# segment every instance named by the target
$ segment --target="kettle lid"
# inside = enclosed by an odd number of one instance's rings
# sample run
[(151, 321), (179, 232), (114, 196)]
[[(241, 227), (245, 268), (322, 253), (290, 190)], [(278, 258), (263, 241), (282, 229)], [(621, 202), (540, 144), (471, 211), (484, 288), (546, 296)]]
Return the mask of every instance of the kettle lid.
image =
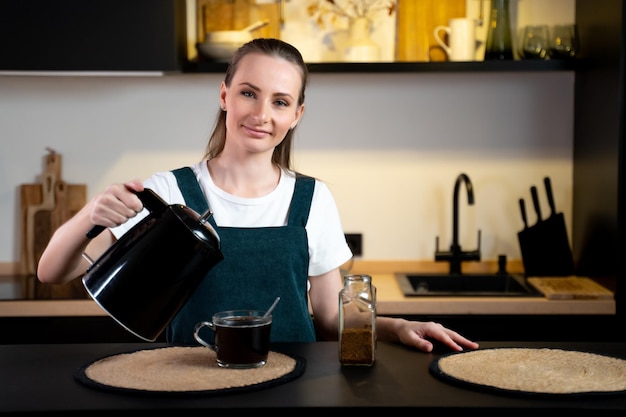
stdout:
[(199, 239), (206, 242), (213, 243), (217, 242), (219, 244), (220, 240), (219, 235), (209, 221), (210, 217), (212, 216), (212, 212), (208, 210), (202, 215), (199, 214), (191, 208), (181, 204), (171, 204), (169, 207), (184, 225)]

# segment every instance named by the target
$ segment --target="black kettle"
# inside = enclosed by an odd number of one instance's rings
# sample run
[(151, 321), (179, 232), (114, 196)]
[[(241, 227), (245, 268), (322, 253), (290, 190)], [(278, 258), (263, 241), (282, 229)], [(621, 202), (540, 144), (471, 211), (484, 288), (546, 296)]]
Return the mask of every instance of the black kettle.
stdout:
[[(208, 220), (212, 214), (209, 210), (201, 216), (190, 208), (183, 205), (169, 205), (150, 189), (135, 193), (150, 213), (117, 241), (90, 266), (82, 279), (83, 284), (90, 296), (115, 320), (133, 334), (147, 341), (155, 341), (189, 298), (210, 269), (223, 259), (218, 235)], [(97, 236), (105, 227), (95, 226), (86, 234), (90, 238)]]

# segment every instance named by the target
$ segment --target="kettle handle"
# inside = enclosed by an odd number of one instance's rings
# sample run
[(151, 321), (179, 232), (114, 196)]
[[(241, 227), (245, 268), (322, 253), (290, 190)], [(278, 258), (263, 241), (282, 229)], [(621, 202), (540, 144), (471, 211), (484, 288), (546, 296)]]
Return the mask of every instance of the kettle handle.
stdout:
[[(159, 196), (151, 189), (145, 187), (144, 190), (139, 192), (133, 191), (139, 198), (142, 202), (145, 208), (149, 210), (152, 213), (156, 212), (160, 212), (168, 208), (168, 204)], [(94, 238), (102, 232), (106, 227), (99, 225), (95, 225), (87, 232), (86, 236), (90, 239)]]

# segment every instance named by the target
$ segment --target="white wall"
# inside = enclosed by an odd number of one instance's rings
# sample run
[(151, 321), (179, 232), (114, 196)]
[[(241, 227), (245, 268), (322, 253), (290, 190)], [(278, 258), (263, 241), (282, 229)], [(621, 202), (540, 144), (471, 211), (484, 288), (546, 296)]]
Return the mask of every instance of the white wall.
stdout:
[[(434, 259), (435, 237), (440, 237), (440, 249), (447, 249), (451, 241), (453, 185), (458, 173), (468, 173), (475, 188), (476, 205), (469, 207), (463, 190), (461, 201), (460, 240), (464, 250), (476, 249), (478, 229), (482, 230), (482, 259), (495, 259), (499, 253), (519, 260), (517, 233), (522, 228), (517, 199), (524, 197), (534, 223), (529, 186), (539, 186), (544, 216), (548, 211), (541, 179), (547, 175), (552, 177), (557, 208), (564, 215), (570, 229), (572, 206), (573, 72), (539, 72), (535, 73), (453, 73), (311, 74), (306, 113), (297, 137), (295, 159), (297, 169), (327, 181), (336, 196), (346, 233), (364, 233), (364, 259)], [(89, 198), (112, 182), (145, 177), (155, 171), (171, 169), (200, 159), (217, 110), (218, 86), (223, 74), (190, 74), (159, 77), (52, 77), (0, 76), (0, 231), (0, 263), (19, 261), (19, 184), (38, 182), (47, 146), (63, 156), (63, 179), (70, 183), (87, 183)]]

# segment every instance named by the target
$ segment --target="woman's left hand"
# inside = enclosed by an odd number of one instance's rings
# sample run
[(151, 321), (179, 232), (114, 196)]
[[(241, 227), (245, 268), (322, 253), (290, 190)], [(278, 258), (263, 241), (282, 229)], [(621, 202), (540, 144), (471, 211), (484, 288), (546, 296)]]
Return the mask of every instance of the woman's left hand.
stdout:
[[(407, 346), (412, 346), (426, 352), (431, 352), (434, 348), (433, 340), (439, 342), (454, 351), (461, 351), (467, 349), (476, 349), (479, 347), (478, 343), (472, 341), (462, 336), (458, 333), (438, 323), (430, 321), (431, 322), (412, 321), (401, 319), (395, 319), (387, 318), (376, 324), (380, 335), (387, 335), (387, 337), (382, 337), (381, 340), (396, 340)], [(384, 331), (381, 327), (385, 327)]]

